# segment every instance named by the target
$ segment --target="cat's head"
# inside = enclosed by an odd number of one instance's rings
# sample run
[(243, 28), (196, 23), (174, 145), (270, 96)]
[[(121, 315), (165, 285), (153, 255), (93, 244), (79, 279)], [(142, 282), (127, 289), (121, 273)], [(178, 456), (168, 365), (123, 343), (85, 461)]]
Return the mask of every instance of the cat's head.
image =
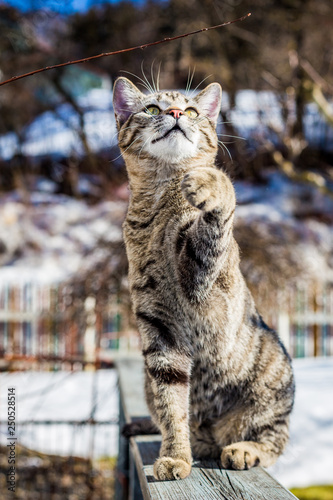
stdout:
[(215, 155), (217, 148), (216, 124), (221, 106), (222, 89), (218, 83), (212, 83), (194, 97), (188, 97), (177, 91), (162, 91), (146, 95), (141, 92), (135, 85), (126, 78), (120, 76), (115, 83), (113, 93), (113, 103), (119, 134), (119, 145), (124, 155), (135, 155), (139, 158), (154, 158), (169, 163), (177, 163), (187, 159), (205, 155)]

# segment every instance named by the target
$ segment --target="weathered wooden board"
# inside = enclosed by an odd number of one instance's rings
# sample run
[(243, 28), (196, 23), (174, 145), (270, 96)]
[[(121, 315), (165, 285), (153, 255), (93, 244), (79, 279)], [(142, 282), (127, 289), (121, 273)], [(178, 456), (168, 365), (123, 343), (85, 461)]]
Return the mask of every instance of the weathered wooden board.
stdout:
[[(259, 466), (248, 471), (234, 471), (222, 469), (218, 461), (194, 461), (192, 471), (189, 477), (180, 481), (157, 481), (153, 475), (153, 464), (158, 456), (160, 445), (160, 436), (155, 436), (140, 436), (130, 439), (132, 464), (136, 466), (136, 471), (140, 484), (142, 494), (130, 495), (131, 500), (139, 500), (139, 496), (145, 500), (215, 500), (219, 499), (232, 500), (268, 500), (295, 499), (296, 497), (282, 486), (263, 469)], [(121, 403), (126, 422), (130, 422), (132, 418), (146, 417), (148, 413), (143, 392), (143, 367), (142, 358), (120, 361), (118, 363)], [(132, 484), (130, 488), (131, 492), (138, 491), (137, 486)], [(136, 474), (131, 473), (131, 481), (135, 481)]]
[(126, 359), (115, 362), (118, 370), (119, 380), (119, 386), (121, 402), (125, 416), (126, 423), (129, 423), (135, 417), (145, 417), (149, 415), (148, 409), (145, 401), (144, 392), (144, 386), (143, 363), (142, 357), (138, 355), (136, 358)]
[(271, 477), (264, 469), (257, 467), (247, 471), (238, 471), (224, 470), (217, 461), (194, 461), (191, 475), (186, 479), (179, 481), (157, 481), (153, 475), (153, 464), (158, 455), (160, 443), (159, 437), (142, 436), (131, 439), (131, 444), (134, 460), (137, 466), (138, 474), (144, 499), (159, 500), (172, 500), (176, 499), (193, 500), (215, 500), (219, 499), (232, 500), (270, 500), (293, 499), (297, 498)]

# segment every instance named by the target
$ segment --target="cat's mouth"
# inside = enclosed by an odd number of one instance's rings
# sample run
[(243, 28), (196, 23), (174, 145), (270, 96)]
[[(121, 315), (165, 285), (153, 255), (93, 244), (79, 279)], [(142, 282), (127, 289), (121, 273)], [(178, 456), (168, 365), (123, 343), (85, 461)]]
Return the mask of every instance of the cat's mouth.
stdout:
[(173, 127), (169, 130), (162, 136), (152, 141), (153, 144), (167, 137), (172, 133), (174, 132), (177, 133), (179, 132), (183, 134), (185, 138), (191, 142), (192, 142), (187, 136), (185, 132), (179, 127), (178, 123), (176, 123), (174, 127)]

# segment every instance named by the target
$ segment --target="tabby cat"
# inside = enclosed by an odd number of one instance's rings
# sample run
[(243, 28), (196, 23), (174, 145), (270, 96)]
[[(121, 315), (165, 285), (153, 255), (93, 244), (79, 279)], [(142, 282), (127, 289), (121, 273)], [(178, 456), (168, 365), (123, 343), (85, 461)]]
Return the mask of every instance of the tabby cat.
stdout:
[(133, 307), (141, 337), (145, 368), (145, 389), (147, 402), (153, 421), (162, 434), (161, 454), (154, 465), (154, 475), (161, 480), (186, 478), (191, 470), (192, 456), (204, 458), (220, 458), (223, 467), (239, 470), (258, 465), (271, 466), (283, 451), (288, 440), (289, 416), (293, 405), (294, 385), (290, 358), (276, 333), (267, 327), (259, 314), (239, 268), (239, 250), (233, 236), (233, 222), (236, 200), (233, 186), (227, 175), (215, 166), (218, 142), (216, 126), (221, 104), (221, 86), (215, 82), (193, 97), (175, 91), (155, 91), (148, 95), (144, 94), (126, 78), (120, 77), (114, 84), (114, 109), (117, 123), (119, 145), (127, 167), (131, 192), (128, 211), (124, 226), (124, 236), (129, 263), (129, 280)]

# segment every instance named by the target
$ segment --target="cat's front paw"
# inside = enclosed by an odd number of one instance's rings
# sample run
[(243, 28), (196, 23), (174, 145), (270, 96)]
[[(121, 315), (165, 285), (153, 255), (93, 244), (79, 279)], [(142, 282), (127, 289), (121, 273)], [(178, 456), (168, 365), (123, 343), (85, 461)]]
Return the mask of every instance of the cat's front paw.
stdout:
[(183, 479), (189, 475), (191, 471), (191, 465), (183, 460), (175, 458), (169, 457), (162, 457), (157, 459), (154, 465), (154, 475), (156, 479), (161, 480), (175, 480)]
[(181, 184), (181, 188), (184, 196), (189, 203), (196, 208), (206, 212), (212, 211), (213, 210), (221, 205), (222, 195), (222, 191), (221, 172), (210, 167), (195, 168), (192, 172), (186, 174)]
[(244, 442), (240, 442), (225, 447), (222, 451), (221, 458), (222, 467), (226, 469), (241, 470), (247, 470), (255, 466), (259, 465), (260, 461), (257, 450), (252, 446), (248, 443)]

